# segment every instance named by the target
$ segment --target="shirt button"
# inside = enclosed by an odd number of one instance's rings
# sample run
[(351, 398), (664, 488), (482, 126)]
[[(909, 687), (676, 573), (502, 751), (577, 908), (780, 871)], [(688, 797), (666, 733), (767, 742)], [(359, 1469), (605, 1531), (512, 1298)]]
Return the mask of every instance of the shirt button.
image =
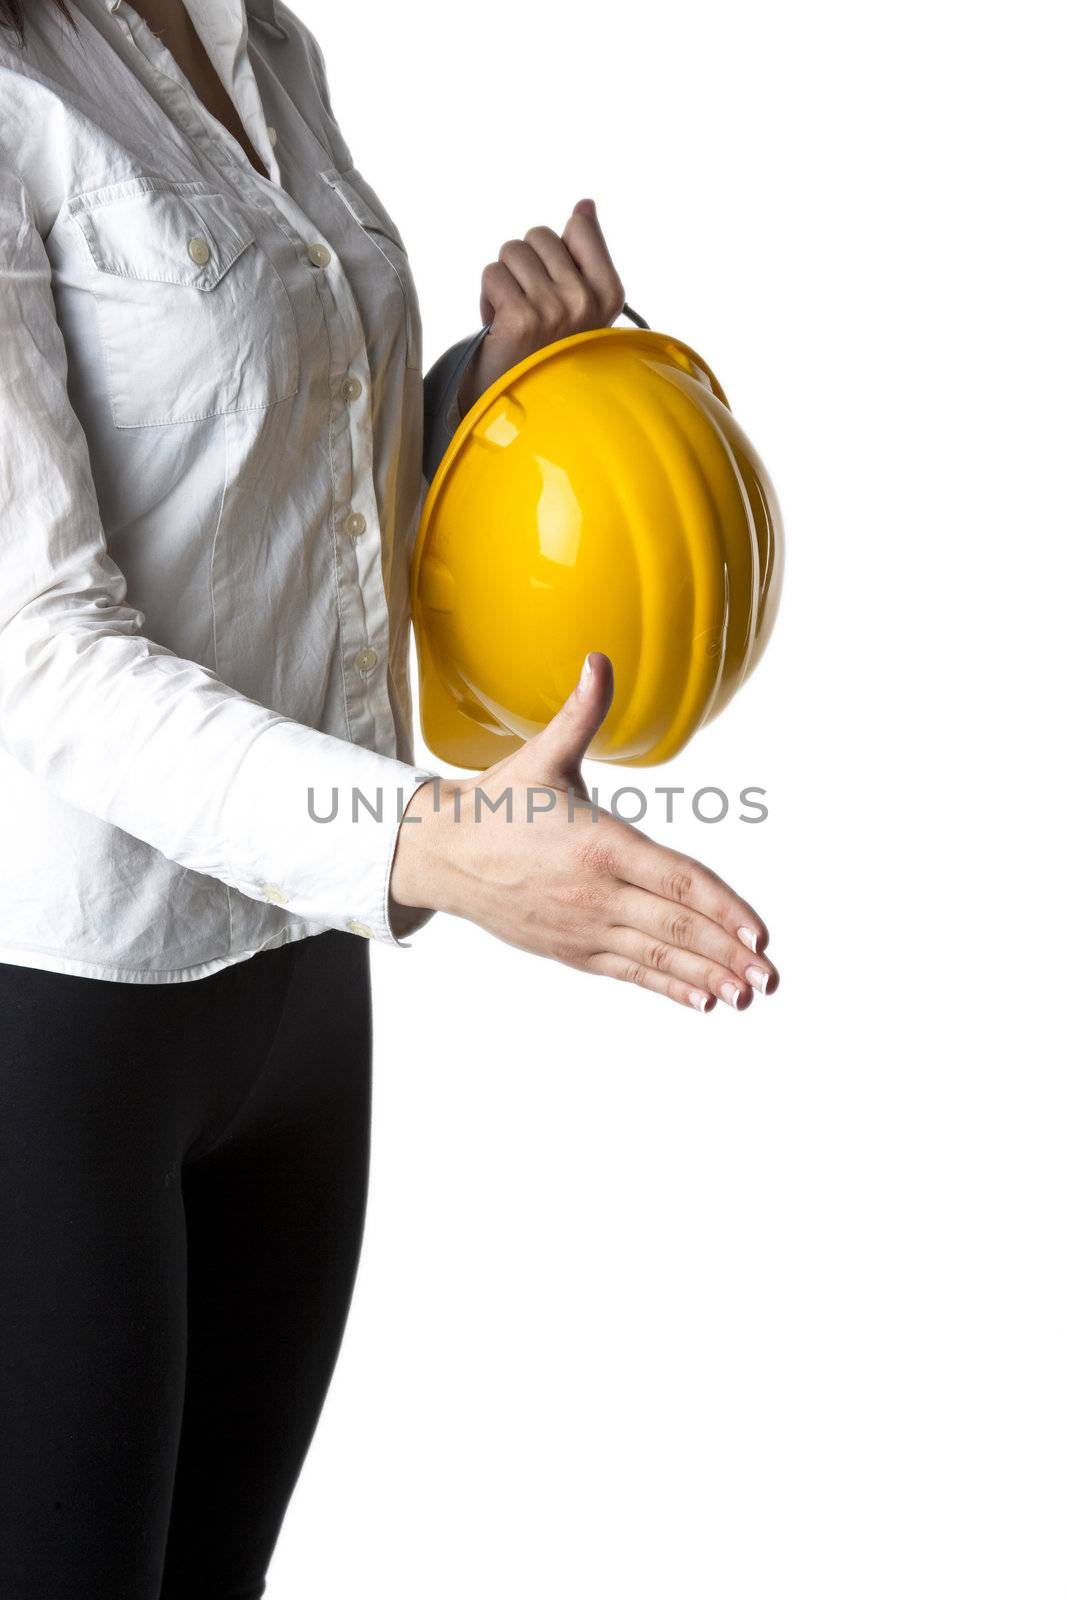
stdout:
[(353, 919), (349, 919), (346, 924), (347, 929), (352, 933), (365, 938), (372, 938), (372, 930), (366, 925)]
[(310, 262), (318, 268), (324, 268), (330, 264), (332, 257), (330, 250), (320, 242), (315, 242), (308, 247), (307, 255)]
[(289, 897), (278, 885), (264, 885), (261, 889), (264, 898), (273, 903), (279, 905), (284, 905), (288, 903)]
[(362, 391), (362, 385), (359, 379), (353, 376), (345, 377), (341, 387), (341, 393), (344, 400), (349, 402), (358, 398)]
[(366, 530), (366, 517), (358, 511), (350, 511), (343, 520), (343, 529), (350, 537), (357, 538)]
[(360, 671), (365, 673), (371, 671), (378, 661), (378, 655), (375, 649), (369, 646), (365, 646), (359, 650), (356, 656), (356, 663)]
[(272, 148), (276, 145), (278, 136), (277, 131), (273, 126), (268, 125), (266, 130), (269, 141)]
[(193, 262), (200, 266), (205, 265), (210, 259), (211, 253), (210, 248), (206, 240), (199, 236), (192, 236), (188, 242), (188, 252)]

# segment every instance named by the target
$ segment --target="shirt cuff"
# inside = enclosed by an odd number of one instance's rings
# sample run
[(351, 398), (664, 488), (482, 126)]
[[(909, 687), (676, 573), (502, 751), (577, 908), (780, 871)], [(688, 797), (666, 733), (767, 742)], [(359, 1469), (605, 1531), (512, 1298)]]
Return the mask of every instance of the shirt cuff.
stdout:
[(269, 901), (304, 920), (396, 946), (407, 946), (390, 919), (390, 878), (405, 810), (417, 788), (439, 775), (281, 718), (264, 729), (247, 750), (226, 798), (223, 815), (228, 882), (254, 899)]

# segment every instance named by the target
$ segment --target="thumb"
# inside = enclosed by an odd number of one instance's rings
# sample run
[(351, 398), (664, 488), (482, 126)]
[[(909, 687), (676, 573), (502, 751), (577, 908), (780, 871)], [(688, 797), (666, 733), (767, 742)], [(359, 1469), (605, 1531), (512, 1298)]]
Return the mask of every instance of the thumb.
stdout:
[(600, 652), (592, 652), (586, 657), (578, 683), (556, 715), (541, 732), (526, 743), (523, 754), (530, 756), (541, 781), (563, 783), (579, 779), (581, 764), (589, 745), (605, 719), (613, 699), (613, 674), (610, 659)]

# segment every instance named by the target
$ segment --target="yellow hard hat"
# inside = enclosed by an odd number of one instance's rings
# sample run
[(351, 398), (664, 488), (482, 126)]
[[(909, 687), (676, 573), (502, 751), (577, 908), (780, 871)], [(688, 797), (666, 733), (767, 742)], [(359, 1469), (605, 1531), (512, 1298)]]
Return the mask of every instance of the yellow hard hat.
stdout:
[(505, 372), (466, 413), (441, 456), (426, 495), (412, 564), (412, 612), (418, 653), (422, 731), (433, 755), (460, 768), (483, 769), (519, 747), (553, 717), (574, 686), (587, 651), (603, 651), (614, 663), (615, 701), (588, 753), (597, 760), (641, 767), (667, 761), (728, 703), (763, 651), (776, 612), (781, 579), (780, 511), (766, 469), (736, 421), (712, 370), (691, 347), (646, 327), (612, 327), (579, 333), (547, 345)]

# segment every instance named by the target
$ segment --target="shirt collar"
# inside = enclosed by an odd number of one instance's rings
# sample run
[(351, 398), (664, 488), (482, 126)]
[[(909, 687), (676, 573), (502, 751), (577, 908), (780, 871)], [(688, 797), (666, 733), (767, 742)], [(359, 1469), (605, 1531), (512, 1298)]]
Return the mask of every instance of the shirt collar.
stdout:
[(265, 22), (274, 27), (279, 27), (275, 9), (275, 0), (246, 0), (246, 9), (249, 16)]
[[(275, 0), (245, 0), (244, 9), (249, 17), (253, 17), (266, 23), (275, 28), (280, 28), (276, 15)], [(115, 11), (122, 0), (104, 0), (109, 11)]]

